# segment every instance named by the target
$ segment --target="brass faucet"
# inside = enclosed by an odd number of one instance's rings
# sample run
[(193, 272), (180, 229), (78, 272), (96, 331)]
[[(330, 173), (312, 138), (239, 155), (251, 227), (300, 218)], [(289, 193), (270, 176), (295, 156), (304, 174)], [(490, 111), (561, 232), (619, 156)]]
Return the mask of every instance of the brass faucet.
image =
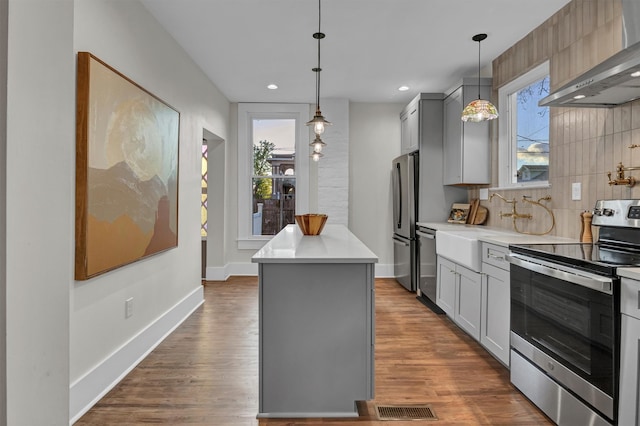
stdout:
[(616, 179), (611, 180), (612, 172), (606, 172), (609, 180), (608, 184), (611, 186), (616, 185), (625, 185), (629, 187), (633, 187), (636, 182), (635, 178), (631, 176), (625, 178), (625, 171), (636, 170), (640, 169), (639, 167), (624, 167), (621, 161), (616, 168)]
[(535, 235), (544, 235), (549, 233), (555, 225), (555, 220), (553, 212), (546, 206), (541, 203), (543, 201), (551, 201), (551, 196), (548, 195), (539, 199), (536, 201), (532, 200), (530, 196), (524, 195), (522, 197), (522, 202), (542, 207), (551, 217), (551, 226), (543, 232), (539, 233), (529, 232), (519, 229), (517, 223), (517, 219), (533, 219), (533, 214), (526, 214), (518, 213), (516, 209), (516, 204), (517, 202), (515, 198), (509, 200), (497, 193), (492, 193), (489, 199), (490, 202), (495, 195), (502, 199), (505, 203), (512, 204), (512, 211), (508, 213), (499, 212), (499, 216), (502, 218), (507, 217), (512, 217), (513, 226), (515, 231), (522, 234)]
[(531, 214), (522, 214), (517, 212), (516, 207), (517, 202), (515, 198), (509, 200), (505, 198), (501, 195), (497, 193), (492, 193), (489, 199), (490, 203), (494, 196), (497, 196), (502, 199), (505, 203), (512, 204), (512, 211), (509, 213), (503, 213), (501, 210), (499, 214), (500, 218), (508, 217), (512, 217), (514, 221), (519, 218), (533, 219)]

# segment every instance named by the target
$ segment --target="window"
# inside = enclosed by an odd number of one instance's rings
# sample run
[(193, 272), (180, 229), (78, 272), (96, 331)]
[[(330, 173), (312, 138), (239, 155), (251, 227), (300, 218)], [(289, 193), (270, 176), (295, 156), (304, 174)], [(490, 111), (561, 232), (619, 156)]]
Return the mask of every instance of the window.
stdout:
[(499, 89), (499, 101), (501, 117), (499, 124), (499, 184), (500, 188), (531, 186), (548, 186), (549, 174), (549, 107), (538, 107), (538, 101), (549, 94), (549, 70), (548, 61), (537, 67)]
[(208, 165), (208, 148), (207, 141), (203, 140), (202, 148), (201, 169), (202, 176), (201, 181), (202, 194), (201, 195), (201, 237), (207, 237), (207, 189), (208, 175), (207, 171)]
[(295, 215), (297, 211), (306, 213), (308, 209), (308, 177), (309, 149), (308, 130), (304, 125), (309, 116), (309, 106), (305, 104), (247, 104), (243, 103), (238, 105), (238, 238), (239, 249), (258, 248), (287, 225), (295, 223)]

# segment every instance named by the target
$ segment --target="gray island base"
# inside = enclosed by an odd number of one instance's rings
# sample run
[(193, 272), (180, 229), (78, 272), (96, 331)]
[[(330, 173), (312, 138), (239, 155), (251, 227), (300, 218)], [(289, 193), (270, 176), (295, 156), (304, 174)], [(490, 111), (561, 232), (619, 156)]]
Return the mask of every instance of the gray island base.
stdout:
[(374, 395), (374, 360), (375, 326), (374, 267), (377, 257), (343, 225), (327, 225), (320, 236), (304, 236), (295, 225), (289, 225), (253, 256), (252, 261), (259, 264), (259, 418), (358, 417), (356, 401), (371, 400)]

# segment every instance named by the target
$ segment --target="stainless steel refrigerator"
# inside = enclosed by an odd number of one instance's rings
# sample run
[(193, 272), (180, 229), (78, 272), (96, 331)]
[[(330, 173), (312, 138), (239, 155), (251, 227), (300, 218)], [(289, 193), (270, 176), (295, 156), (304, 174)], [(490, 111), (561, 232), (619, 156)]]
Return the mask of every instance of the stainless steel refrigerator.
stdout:
[(394, 270), (394, 275), (397, 281), (410, 291), (417, 291), (417, 251), (416, 230), (419, 153), (415, 153), (403, 155), (393, 160), (392, 165), (393, 216)]
[(435, 304), (436, 259), (435, 240), (417, 236), (416, 231), (416, 222), (446, 222), (452, 203), (467, 201), (467, 189), (462, 187), (447, 186), (443, 184), (443, 174), (444, 170), (443, 157), (443, 138), (443, 94), (419, 94), (419, 150), (411, 154), (402, 155), (392, 161), (393, 208), (394, 276), (406, 289), (415, 292), (419, 287), (422, 296)]

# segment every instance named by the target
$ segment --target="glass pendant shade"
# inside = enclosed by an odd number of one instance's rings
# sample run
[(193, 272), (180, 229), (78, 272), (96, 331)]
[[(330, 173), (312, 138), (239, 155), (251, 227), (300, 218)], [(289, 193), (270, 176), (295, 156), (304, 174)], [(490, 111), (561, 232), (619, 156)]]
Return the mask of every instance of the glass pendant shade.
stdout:
[(326, 144), (323, 142), (319, 135), (316, 135), (315, 139), (310, 143), (310, 145), (313, 149), (314, 154), (315, 153), (320, 153)]
[(331, 125), (332, 124), (323, 117), (321, 111), (317, 109), (313, 119), (306, 123), (307, 126), (313, 126), (314, 132), (318, 136), (322, 134), (325, 130), (325, 126)]
[(314, 160), (312, 161), (318, 162), (323, 155), (322, 153), (318, 152), (314, 152), (309, 156)]
[(487, 34), (481, 33), (473, 36), (472, 39), (474, 42), (478, 42), (478, 99), (471, 102), (464, 108), (460, 119), (465, 122), (481, 122), (498, 118), (498, 113), (497, 109), (490, 101), (481, 99), (480, 94), (480, 43), (487, 38)]
[(487, 100), (478, 99), (471, 102), (464, 108), (461, 119), (465, 122), (469, 121), (474, 122), (478, 122), (496, 119), (499, 116), (496, 108), (491, 102)]

